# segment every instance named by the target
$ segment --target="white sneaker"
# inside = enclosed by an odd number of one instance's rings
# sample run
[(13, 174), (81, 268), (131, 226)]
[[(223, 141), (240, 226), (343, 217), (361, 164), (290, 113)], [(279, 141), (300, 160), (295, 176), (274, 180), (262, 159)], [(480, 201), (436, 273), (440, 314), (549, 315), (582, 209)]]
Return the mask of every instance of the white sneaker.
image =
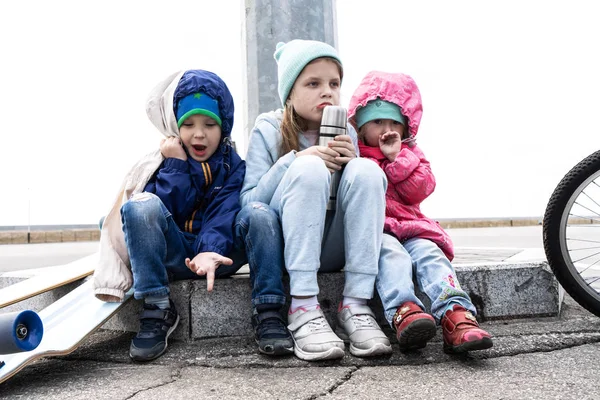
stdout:
[(320, 308), (308, 311), (301, 307), (293, 313), (288, 314), (288, 328), (291, 333), (294, 340), (294, 353), (298, 358), (309, 361), (342, 358), (345, 353), (345, 346), (343, 341), (333, 332)]
[(384, 355), (392, 353), (392, 347), (388, 338), (383, 332), (375, 320), (373, 312), (368, 306), (364, 305), (351, 304), (338, 310), (338, 323), (339, 327), (338, 332), (339, 336), (345, 340), (350, 342), (350, 351), (352, 355), (359, 357), (364, 357)]

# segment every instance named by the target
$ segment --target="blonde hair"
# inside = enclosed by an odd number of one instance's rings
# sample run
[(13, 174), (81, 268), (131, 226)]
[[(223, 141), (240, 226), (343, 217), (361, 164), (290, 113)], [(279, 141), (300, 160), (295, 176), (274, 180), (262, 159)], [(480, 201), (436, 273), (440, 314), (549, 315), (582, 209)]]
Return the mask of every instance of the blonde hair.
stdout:
[[(298, 134), (306, 130), (308, 125), (307, 121), (296, 112), (292, 104), (288, 101), (294, 89), (292, 85), (292, 89), (284, 105), (283, 114), (283, 118), (280, 129), (282, 136), (282, 142), (280, 148), (280, 156), (283, 156), (293, 150), (298, 151), (299, 149), (299, 139)], [(337, 66), (340, 77), (340, 86), (343, 76), (343, 68), (339, 61), (330, 57), (321, 57), (311, 61), (308, 65), (320, 59), (325, 59), (334, 62)]]

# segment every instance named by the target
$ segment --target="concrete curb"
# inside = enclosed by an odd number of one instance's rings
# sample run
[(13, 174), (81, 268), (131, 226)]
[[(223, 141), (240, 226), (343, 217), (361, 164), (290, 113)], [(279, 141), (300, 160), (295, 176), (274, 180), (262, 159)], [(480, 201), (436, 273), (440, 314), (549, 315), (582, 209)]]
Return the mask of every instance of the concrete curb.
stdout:
[[(461, 285), (469, 294), (477, 309), (479, 320), (493, 320), (532, 317), (555, 316), (559, 315), (562, 298), (561, 289), (545, 262), (533, 262), (517, 263), (498, 262), (482, 264), (454, 264)], [(230, 279), (216, 280), (214, 292), (207, 292), (204, 280), (177, 281), (171, 284), (171, 295), (181, 316), (180, 326), (174, 334), (174, 338), (188, 340), (216, 337), (251, 335), (251, 287), (247, 274), (239, 274)], [(343, 272), (319, 274), (320, 300), (321, 306), (332, 327), (336, 326), (336, 310), (342, 296), (344, 277)], [(141, 302), (131, 301), (102, 327), (111, 330), (136, 332), (138, 328)], [(26, 309), (41, 310), (75, 287), (76, 283), (44, 294), (0, 310), (1, 313)], [(376, 298), (370, 303), (381, 326), (386, 325), (380, 300)], [(8, 276), (0, 276), (0, 289), (27, 277), (18, 278), (12, 274)], [(424, 304), (429, 307), (429, 301), (421, 294)], [(286, 280), (286, 291), (290, 291)]]

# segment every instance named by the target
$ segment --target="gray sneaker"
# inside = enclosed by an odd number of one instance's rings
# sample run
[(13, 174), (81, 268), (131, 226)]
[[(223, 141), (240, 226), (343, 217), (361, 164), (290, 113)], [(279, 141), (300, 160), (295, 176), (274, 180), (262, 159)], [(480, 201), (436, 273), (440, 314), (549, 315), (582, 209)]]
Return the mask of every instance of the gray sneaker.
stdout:
[(388, 338), (383, 332), (375, 320), (372, 310), (367, 305), (360, 305), (352, 304), (338, 309), (338, 335), (343, 339), (350, 342), (350, 351), (352, 355), (359, 357), (364, 357), (386, 355), (392, 353), (392, 347)]
[(300, 359), (309, 361), (342, 358), (345, 353), (345, 346), (343, 341), (333, 332), (320, 308), (308, 311), (303, 308), (299, 308), (293, 313), (288, 314), (288, 328), (292, 335), (294, 342), (294, 353)]

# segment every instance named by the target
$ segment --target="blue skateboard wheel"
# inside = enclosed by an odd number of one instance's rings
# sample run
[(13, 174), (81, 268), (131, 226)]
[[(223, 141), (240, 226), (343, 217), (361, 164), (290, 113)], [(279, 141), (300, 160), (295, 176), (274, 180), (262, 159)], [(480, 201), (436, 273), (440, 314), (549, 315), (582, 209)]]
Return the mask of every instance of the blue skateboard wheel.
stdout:
[(38, 314), (30, 310), (4, 314), (0, 314), (0, 354), (7, 354), (30, 351), (38, 347), (43, 337), (43, 324)]

